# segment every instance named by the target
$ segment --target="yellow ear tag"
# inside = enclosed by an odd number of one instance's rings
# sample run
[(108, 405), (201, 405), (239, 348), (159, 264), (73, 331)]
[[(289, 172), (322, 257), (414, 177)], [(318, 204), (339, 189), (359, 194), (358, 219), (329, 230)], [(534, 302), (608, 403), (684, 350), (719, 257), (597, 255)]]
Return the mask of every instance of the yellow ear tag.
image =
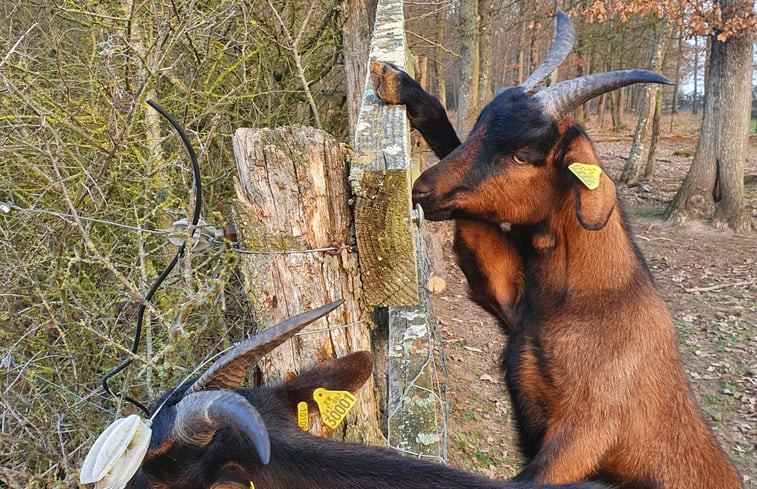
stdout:
[(308, 431), (309, 427), (308, 405), (307, 402), (302, 401), (298, 403), (297, 410), (297, 422), (299, 427), (304, 431)]
[(342, 421), (352, 408), (356, 402), (356, 398), (350, 392), (344, 391), (333, 391), (322, 388), (316, 388), (313, 394), (313, 397), (318, 406), (322, 418), (325, 424), (333, 429)]
[(253, 481), (249, 481), (250, 483), (250, 489), (255, 489), (255, 487), (253, 483)]
[(568, 167), (571, 172), (590, 190), (598, 188), (600, 181), (600, 177), (602, 172), (601, 168), (597, 165), (581, 163), (571, 163)]

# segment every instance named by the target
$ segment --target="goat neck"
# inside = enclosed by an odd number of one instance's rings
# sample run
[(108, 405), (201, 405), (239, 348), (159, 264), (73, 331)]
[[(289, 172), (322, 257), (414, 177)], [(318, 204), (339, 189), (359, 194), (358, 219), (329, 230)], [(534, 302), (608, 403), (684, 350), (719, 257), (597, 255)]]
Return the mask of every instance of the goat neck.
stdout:
[(519, 240), (519, 246), (532, 283), (538, 283), (540, 291), (560, 300), (568, 294), (596, 296), (617, 291), (632, 283), (651, 285), (651, 279), (641, 254), (630, 236), (630, 230), (613, 182), (602, 169), (597, 188), (591, 190), (571, 175), (565, 175), (564, 169), (575, 162), (603, 169), (587, 136), (569, 118), (560, 123), (557, 148), (549, 154), (547, 165), (559, 170), (554, 178), (562, 181), (544, 220), (535, 226), (528, 226), (528, 241)]

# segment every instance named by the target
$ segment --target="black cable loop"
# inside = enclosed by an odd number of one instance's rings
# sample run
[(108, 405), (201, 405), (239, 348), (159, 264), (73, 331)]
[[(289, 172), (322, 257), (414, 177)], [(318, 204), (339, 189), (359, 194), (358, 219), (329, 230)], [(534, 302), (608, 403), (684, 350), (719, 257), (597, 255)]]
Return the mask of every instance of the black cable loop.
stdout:
[[(112, 392), (108, 385), (108, 381), (131, 364), (137, 352), (141, 336), (146, 304), (150, 302), (159, 287), (178, 263), (180, 258), (184, 253), (186, 244), (182, 244), (172, 260), (156, 279), (140, 304), (137, 311), (137, 320), (133, 345), (131, 351), (133, 356), (103, 375), (102, 382), (103, 391), (117, 399), (119, 395)], [(197, 225), (199, 221), (202, 202), (202, 198), (199, 163), (188, 137), (178, 122), (159, 105), (148, 98), (147, 103), (170, 122), (181, 138), (190, 158), (192, 165), (195, 194), (195, 202), (191, 225), (192, 228)], [(137, 400), (125, 395), (120, 395), (122, 399), (132, 404), (149, 417), (149, 410)]]

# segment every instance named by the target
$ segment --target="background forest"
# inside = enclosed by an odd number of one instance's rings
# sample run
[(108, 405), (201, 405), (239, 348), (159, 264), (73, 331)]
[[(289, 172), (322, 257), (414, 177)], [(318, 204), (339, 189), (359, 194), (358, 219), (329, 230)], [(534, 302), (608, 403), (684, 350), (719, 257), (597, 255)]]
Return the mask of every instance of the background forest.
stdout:
[[(203, 184), (203, 220), (220, 229), (232, 221), (234, 163), (230, 138), (236, 128), (301, 124), (319, 127), (348, 143), (367, 52), (357, 56), (370, 26), (354, 24), (357, 18), (371, 18), (375, 3), (359, 0), (274, 0), (24, 1), (0, 1), (0, 307), (0, 487), (71, 487), (77, 484), (78, 468), (92, 441), (123, 407), (103, 394), (99, 378), (130, 355), (135, 311), (151, 282), (177, 250), (166, 238), (173, 222), (186, 217), (192, 204), (190, 165), (177, 137), (145, 100), (155, 99), (183, 124), (199, 155)], [(560, 80), (599, 71), (640, 67), (658, 69), (676, 83), (661, 90), (658, 104), (645, 87), (631, 87), (590, 102), (575, 115), (590, 127), (623, 131), (638, 117), (644, 167), (655, 124), (672, 124), (677, 113), (701, 115), (712, 28), (707, 12), (694, 3), (629, 2), (626, 11), (597, 1), (410, 1), (405, 1), (406, 35), (428, 86), (456, 116), (461, 134), (498, 87), (518, 84), (543, 57), (552, 36), (552, 17), (557, 7), (570, 12), (578, 32), (575, 51), (555, 76)], [(235, 251), (216, 245), (203, 253), (187, 253), (147, 310), (143, 341), (133, 366), (114, 385), (140, 400), (152, 399), (210, 353), (245, 337), (257, 327), (246, 303)], [(729, 28), (752, 44), (754, 15)]]

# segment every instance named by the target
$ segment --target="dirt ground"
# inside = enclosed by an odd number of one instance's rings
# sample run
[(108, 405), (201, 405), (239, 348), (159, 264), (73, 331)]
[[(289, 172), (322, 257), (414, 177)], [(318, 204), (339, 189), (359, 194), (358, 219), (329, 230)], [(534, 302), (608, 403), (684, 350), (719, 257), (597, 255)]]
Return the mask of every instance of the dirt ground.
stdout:
[[(678, 328), (678, 344), (688, 377), (704, 417), (743, 477), (746, 489), (757, 488), (757, 304), (757, 235), (737, 235), (731, 232), (714, 230), (701, 221), (673, 227), (662, 220), (661, 214), (673, 196), (691, 163), (691, 156), (674, 156), (675, 151), (695, 149), (695, 121), (676, 122), (660, 143), (658, 164), (653, 180), (637, 187), (620, 189), (626, 210), (632, 221), (635, 237), (645, 256)], [(518, 472), (521, 462), (515, 446), (511, 409), (498, 362), (506, 341), (495, 321), (468, 299), (464, 277), (455, 264), (451, 248), (451, 232), (446, 232), (444, 247), (447, 287), (436, 299), (436, 307), (445, 343), (450, 381), (449, 464), (496, 478), (508, 478)], [(618, 178), (631, 144), (630, 131), (620, 136), (589, 130), (601, 158), (611, 176)], [(747, 199), (753, 216), (757, 219), (757, 183), (753, 177), (747, 187)], [(757, 175), (757, 141), (752, 137), (746, 175)]]

